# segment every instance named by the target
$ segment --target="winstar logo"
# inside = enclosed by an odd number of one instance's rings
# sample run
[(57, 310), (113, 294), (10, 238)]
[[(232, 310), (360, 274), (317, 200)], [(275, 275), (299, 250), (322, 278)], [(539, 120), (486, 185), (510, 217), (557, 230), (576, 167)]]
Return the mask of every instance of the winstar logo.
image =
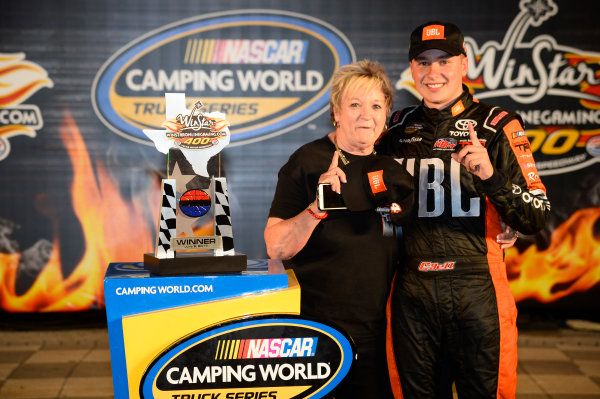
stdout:
[(37, 133), (44, 125), (40, 110), (37, 105), (23, 103), (43, 87), (53, 88), (53, 82), (48, 77), (47, 71), (40, 66), (30, 61), (25, 61), (25, 53), (0, 53), (0, 162), (9, 155), (11, 149), (9, 138), (21, 135), (35, 137)]
[(224, 119), (224, 115), (220, 113), (206, 114), (202, 113), (204, 106), (201, 101), (197, 101), (192, 111), (188, 114), (178, 114), (174, 120), (168, 120), (164, 122), (162, 126), (168, 129), (167, 138), (174, 141), (179, 148), (194, 149), (208, 148), (219, 144), (219, 140), (226, 139), (228, 131), (224, 129), (230, 123)]
[[(519, 4), (520, 11), (509, 26), (501, 42), (491, 41), (478, 45), (474, 37), (465, 37), (469, 69), (465, 83), (477, 99), (508, 98), (515, 102), (516, 106), (507, 106), (521, 115), (528, 129), (526, 133), (531, 142), (531, 148), (537, 160), (542, 161), (537, 165), (541, 175), (564, 173), (584, 168), (600, 161), (593, 153), (598, 149), (591, 139), (598, 136), (597, 126), (600, 121), (600, 53), (586, 51), (560, 44), (550, 34), (540, 34), (527, 41), (532, 30), (540, 28), (551, 17), (560, 17), (558, 7), (553, 0), (521, 0)], [(409, 67), (402, 73), (394, 88), (405, 90), (420, 98), (412, 79)]]

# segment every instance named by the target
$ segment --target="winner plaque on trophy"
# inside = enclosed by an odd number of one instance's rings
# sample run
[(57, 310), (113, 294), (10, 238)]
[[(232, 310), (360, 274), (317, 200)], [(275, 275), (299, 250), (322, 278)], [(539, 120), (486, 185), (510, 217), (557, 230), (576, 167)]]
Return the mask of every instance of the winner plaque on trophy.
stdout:
[(159, 151), (168, 155), (167, 170), (167, 178), (162, 180), (161, 190), (162, 197), (155, 250), (154, 254), (144, 254), (144, 267), (151, 272), (162, 275), (199, 274), (234, 272), (245, 271), (248, 258), (243, 254), (235, 253), (226, 179), (220, 176), (220, 166), (218, 176), (211, 175), (208, 165), (210, 160), (216, 156), (220, 157), (220, 152), (230, 141), (229, 125), (224, 114), (218, 112), (204, 113), (204, 105), (198, 100), (190, 111), (186, 106), (185, 94), (181, 93), (165, 93), (166, 120), (163, 124), (164, 130), (143, 130)]

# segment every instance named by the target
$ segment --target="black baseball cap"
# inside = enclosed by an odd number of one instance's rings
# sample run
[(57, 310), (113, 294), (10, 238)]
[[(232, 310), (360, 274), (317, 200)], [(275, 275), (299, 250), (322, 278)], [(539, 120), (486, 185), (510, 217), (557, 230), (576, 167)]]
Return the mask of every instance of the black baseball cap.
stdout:
[(363, 211), (391, 205), (396, 203), (399, 207), (394, 207), (404, 214), (412, 207), (413, 199), (413, 187), (412, 178), (405, 168), (391, 157), (382, 155), (375, 155), (358, 159), (342, 167), (346, 175), (347, 183), (342, 184), (341, 191), (344, 201), (350, 211)]
[(436, 21), (430, 21), (416, 28), (412, 33), (410, 39), (410, 45), (408, 54), (410, 62), (423, 51), (431, 49), (440, 49), (456, 57), (461, 54), (466, 55), (466, 50), (464, 44), (464, 37), (459, 28), (455, 25), (451, 23), (447, 23)]

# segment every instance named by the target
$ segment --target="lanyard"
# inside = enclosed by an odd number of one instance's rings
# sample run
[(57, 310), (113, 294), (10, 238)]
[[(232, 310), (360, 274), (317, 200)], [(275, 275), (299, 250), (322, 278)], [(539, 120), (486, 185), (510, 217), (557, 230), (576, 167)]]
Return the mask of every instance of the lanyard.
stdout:
[[(333, 137), (333, 142), (337, 152), (338, 152), (339, 156), (339, 157), (344, 165), (347, 165), (349, 162), (344, 154), (337, 144), (337, 139), (335, 134)], [(374, 149), (371, 155), (376, 155), (376, 151)]]

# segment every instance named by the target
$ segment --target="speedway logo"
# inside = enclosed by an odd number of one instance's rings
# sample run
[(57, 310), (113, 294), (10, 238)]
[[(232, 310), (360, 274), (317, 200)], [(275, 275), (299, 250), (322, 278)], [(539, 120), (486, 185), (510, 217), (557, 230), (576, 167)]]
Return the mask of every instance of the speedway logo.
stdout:
[(333, 73), (339, 66), (353, 62), (355, 58), (354, 50), (345, 36), (335, 28), (320, 20), (301, 14), (270, 10), (240, 10), (205, 15), (176, 22), (138, 38), (117, 51), (99, 70), (92, 86), (92, 101), (94, 109), (100, 120), (114, 132), (134, 141), (150, 144), (142, 129), (156, 129), (161, 126), (161, 116), (165, 114), (165, 92), (185, 92), (189, 107), (201, 96), (207, 113), (218, 112), (225, 114), (230, 123), (231, 145), (253, 142), (289, 131), (312, 120), (328, 109), (330, 85)]
[(229, 125), (228, 121), (221, 117), (222, 114), (216, 113), (206, 115), (202, 113), (204, 105), (201, 101), (197, 101), (192, 111), (188, 114), (178, 114), (174, 120), (167, 120), (161, 125), (167, 129), (166, 138), (173, 141), (177, 147), (188, 149), (199, 149), (208, 148), (219, 144), (219, 140), (226, 139), (228, 131), (224, 128)]
[[(469, 68), (465, 83), (479, 100), (494, 98), (508, 98), (517, 104), (512, 107), (521, 115), (528, 129), (526, 133), (537, 161), (537, 167), (541, 175), (564, 173), (584, 168), (600, 161), (589, 148), (588, 141), (599, 136), (600, 132), (595, 126), (600, 120), (600, 53), (590, 52), (559, 44), (550, 34), (540, 34), (529, 40), (525, 39), (533, 28), (539, 28), (551, 17), (560, 16), (558, 7), (553, 0), (521, 0), (519, 4), (520, 10), (508, 28), (502, 42), (489, 41), (479, 46), (473, 37), (465, 37)], [(396, 89), (404, 89), (420, 98), (411, 77), (409, 67), (401, 73), (401, 78), (396, 84)]]
[(353, 345), (345, 335), (329, 326), (294, 316), (285, 315), (252, 317), (224, 324), (187, 337), (166, 350), (147, 368), (140, 385), (140, 398), (209, 397), (255, 399), (273, 397), (280, 399), (299, 397), (321, 398), (339, 384), (349, 371), (353, 357)]
[(53, 82), (48, 77), (47, 71), (38, 65), (30, 61), (25, 61), (25, 53), (0, 53), (0, 162), (9, 155), (11, 149), (9, 138), (21, 135), (35, 137), (38, 130), (42, 129), (44, 124), (40, 110), (37, 105), (22, 103), (44, 87), (53, 88)]

